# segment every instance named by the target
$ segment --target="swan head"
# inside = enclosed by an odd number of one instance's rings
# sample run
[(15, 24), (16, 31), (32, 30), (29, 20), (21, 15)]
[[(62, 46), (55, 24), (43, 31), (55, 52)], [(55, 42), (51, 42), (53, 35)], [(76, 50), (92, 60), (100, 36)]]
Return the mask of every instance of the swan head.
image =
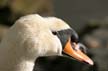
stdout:
[[(23, 56), (21, 57), (29, 60), (33, 60), (33, 61), (37, 58), (35, 57), (43, 56), (58, 55), (62, 55), (62, 52), (67, 53), (65, 54), (69, 55), (77, 60), (88, 63), (88, 64), (93, 65), (93, 61), (80, 50), (79, 39), (77, 34), (67, 23), (60, 19), (55, 17), (41, 17), (40, 15), (36, 14), (31, 14), (33, 15), (29, 15), (22, 17), (18, 20), (16, 22), (10, 29), (7, 36), (4, 39), (5, 45), (7, 45), (7, 47), (15, 47), (10, 49), (12, 49), (17, 52), (19, 53), (16, 55)], [(5, 43), (8, 42), (8, 44)], [(13, 45), (10, 45), (11, 44)]]

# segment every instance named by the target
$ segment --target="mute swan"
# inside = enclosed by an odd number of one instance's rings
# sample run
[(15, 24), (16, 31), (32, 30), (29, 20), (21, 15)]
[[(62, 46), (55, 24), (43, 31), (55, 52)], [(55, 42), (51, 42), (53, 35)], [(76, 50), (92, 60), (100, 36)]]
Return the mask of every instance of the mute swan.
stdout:
[[(79, 48), (77, 38), (78, 40), (78, 37), (74, 30), (62, 20), (58, 18), (54, 17), (41, 17), (40, 15), (36, 14), (31, 14), (33, 15), (29, 15), (22, 17), (18, 20), (15, 23), (9, 30), (1, 42), (0, 47), (0, 71), (32, 71), (34, 66), (34, 63), (37, 57), (44, 56), (58, 55), (62, 55), (62, 51), (80, 61), (83, 61), (92, 65), (93, 65), (93, 61), (88, 57), (84, 54), (83, 54)], [(63, 47), (65, 48), (62, 48)]]

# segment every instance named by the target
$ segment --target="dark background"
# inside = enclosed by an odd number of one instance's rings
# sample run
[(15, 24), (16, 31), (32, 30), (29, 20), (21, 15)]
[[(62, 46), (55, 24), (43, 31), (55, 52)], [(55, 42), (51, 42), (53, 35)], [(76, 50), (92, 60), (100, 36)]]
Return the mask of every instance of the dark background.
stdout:
[(108, 15), (108, 3), (107, 5), (108, 1), (106, 0), (67, 0), (69, 1), (65, 0), (60, 1), (62, 0), (54, 0), (54, 9), (57, 17), (63, 18), (64, 20), (70, 24), (71, 24), (71, 25), (74, 29), (79, 31), (79, 30), (83, 28), (86, 23), (85, 22), (90, 20), (94, 20), (97, 19), (95, 20), (99, 19), (98, 20), (106, 18)]

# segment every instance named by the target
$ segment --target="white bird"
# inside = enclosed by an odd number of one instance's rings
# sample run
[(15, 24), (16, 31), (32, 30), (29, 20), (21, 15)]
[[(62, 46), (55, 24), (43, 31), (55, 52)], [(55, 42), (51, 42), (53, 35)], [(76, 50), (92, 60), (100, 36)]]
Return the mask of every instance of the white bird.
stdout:
[(4, 37), (1, 42), (0, 47), (0, 71), (32, 71), (34, 66), (34, 63), (37, 58), (41, 56), (61, 55), (62, 55), (62, 51), (76, 59), (80, 61), (83, 61), (92, 65), (93, 65), (93, 61), (83, 53), (81, 51), (79, 48), (79, 43), (78, 45), (77, 38), (78, 38), (76, 33), (75, 32), (67, 23), (60, 19), (55, 17), (41, 17), (40, 15), (36, 14), (31, 14), (33, 15), (29, 15), (22, 17), (18, 20), (15, 23), (4, 36)]

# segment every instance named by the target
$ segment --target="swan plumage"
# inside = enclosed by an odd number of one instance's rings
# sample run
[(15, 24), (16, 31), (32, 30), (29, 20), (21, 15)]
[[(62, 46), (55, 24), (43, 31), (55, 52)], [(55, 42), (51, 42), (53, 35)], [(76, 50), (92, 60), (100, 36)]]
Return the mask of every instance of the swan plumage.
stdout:
[(34, 63), (37, 57), (41, 56), (58, 55), (62, 55), (62, 45), (60, 40), (57, 36), (52, 33), (54, 31), (58, 31), (66, 29), (70, 29), (70, 27), (67, 23), (60, 19), (55, 17), (41, 17), (40, 15), (36, 14), (31, 14), (33, 15), (29, 15), (22, 17), (15, 22), (15, 23), (4, 36), (3, 40), (1, 41), (0, 48), (0, 71), (32, 71), (34, 66)]

